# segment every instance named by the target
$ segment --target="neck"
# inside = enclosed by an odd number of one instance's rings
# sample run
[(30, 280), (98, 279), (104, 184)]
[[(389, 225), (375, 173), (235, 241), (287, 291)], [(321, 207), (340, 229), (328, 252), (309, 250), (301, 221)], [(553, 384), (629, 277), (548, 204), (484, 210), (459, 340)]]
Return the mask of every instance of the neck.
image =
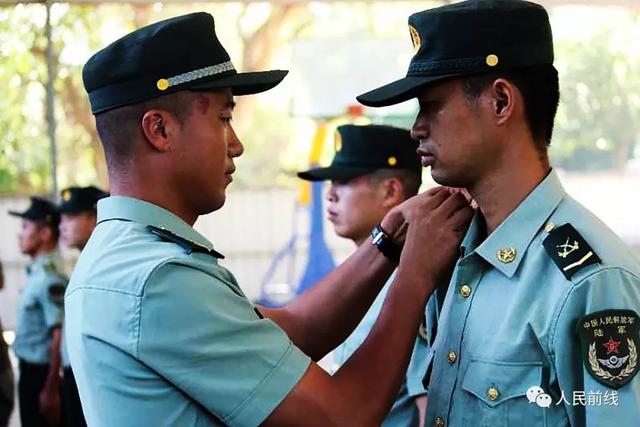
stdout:
[(53, 251), (54, 250), (56, 245), (52, 243), (45, 243), (41, 245), (36, 250), (31, 256), (32, 259), (35, 259), (41, 256), (49, 253)]
[(486, 232), (489, 236), (546, 176), (551, 171), (547, 160), (542, 160), (538, 157), (530, 158), (519, 154), (516, 158), (506, 159), (502, 168), (497, 166), (488, 174), (469, 187), (469, 192), (477, 203), (486, 223)]
[[(166, 209), (174, 214), (192, 227), (199, 216), (191, 210), (178, 198), (171, 196), (181, 193), (172, 190), (168, 183), (162, 183), (158, 182), (158, 174), (142, 174), (139, 171), (131, 173), (124, 173), (117, 177), (110, 173), (110, 190), (111, 195), (127, 196), (145, 201)], [(153, 185), (141, 185), (138, 183), (156, 183)]]

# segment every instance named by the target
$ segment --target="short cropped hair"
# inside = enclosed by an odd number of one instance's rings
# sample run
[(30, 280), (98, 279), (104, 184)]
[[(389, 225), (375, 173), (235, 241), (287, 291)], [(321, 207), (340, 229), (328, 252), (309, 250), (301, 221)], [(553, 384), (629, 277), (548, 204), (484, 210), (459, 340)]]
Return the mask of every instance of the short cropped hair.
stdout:
[(545, 64), (522, 68), (498, 71), (462, 78), (463, 92), (470, 101), (476, 101), (482, 92), (498, 78), (503, 78), (514, 84), (521, 91), (524, 101), (525, 116), (530, 130), (536, 143), (536, 148), (544, 154), (551, 142), (555, 117), (557, 110), (560, 96), (558, 74), (556, 68), (549, 64)]
[(134, 143), (141, 134), (141, 125), (144, 114), (151, 109), (158, 109), (166, 111), (174, 115), (182, 126), (190, 116), (192, 112), (194, 98), (194, 92), (180, 91), (137, 104), (126, 106), (100, 113), (95, 116), (97, 132), (102, 143), (109, 169), (130, 157), (133, 151)]
[(401, 184), (405, 198), (405, 200), (417, 194), (420, 186), (422, 182), (420, 173), (406, 169), (377, 169), (377, 170), (368, 175), (373, 183), (377, 184), (386, 179), (395, 178), (399, 180)]

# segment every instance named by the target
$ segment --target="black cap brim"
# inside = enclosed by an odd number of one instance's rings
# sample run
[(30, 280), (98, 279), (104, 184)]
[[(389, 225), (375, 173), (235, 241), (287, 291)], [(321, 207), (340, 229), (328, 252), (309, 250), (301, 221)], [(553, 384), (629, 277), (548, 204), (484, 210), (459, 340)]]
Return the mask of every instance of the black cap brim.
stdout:
[(43, 219), (27, 212), (8, 211), (9, 215), (33, 221), (39, 221)]
[(304, 180), (311, 181), (336, 180), (349, 180), (375, 171), (378, 168), (366, 167), (331, 166), (327, 167), (311, 169), (297, 174), (298, 177)]
[(419, 90), (430, 84), (450, 78), (459, 76), (460, 73), (434, 76), (411, 76), (400, 79), (358, 96), (356, 98), (361, 104), (371, 107), (382, 107), (397, 104), (408, 100), (417, 96)]
[(197, 83), (189, 86), (189, 89), (198, 90), (202, 90), (220, 88), (231, 88), (233, 95), (239, 96), (255, 94), (269, 90), (278, 85), (289, 72), (285, 70), (271, 70), (267, 71), (238, 73), (200, 83)]

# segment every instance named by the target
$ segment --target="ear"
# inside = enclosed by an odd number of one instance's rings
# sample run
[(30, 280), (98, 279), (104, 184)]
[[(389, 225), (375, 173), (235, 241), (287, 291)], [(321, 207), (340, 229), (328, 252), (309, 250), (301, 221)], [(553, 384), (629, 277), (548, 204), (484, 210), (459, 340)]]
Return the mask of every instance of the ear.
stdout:
[(490, 92), (492, 112), (493, 112), (497, 125), (502, 125), (506, 123), (513, 114), (515, 110), (517, 95), (517, 88), (509, 81), (500, 77), (494, 81)]
[(151, 109), (144, 114), (142, 120), (142, 130), (146, 139), (154, 149), (162, 152), (171, 151), (172, 138), (181, 127), (174, 115), (166, 111), (157, 109)]
[(380, 184), (380, 191), (382, 191), (383, 200), (382, 207), (390, 209), (403, 202), (405, 198), (403, 188), (401, 183), (399, 179), (395, 178), (384, 179)]

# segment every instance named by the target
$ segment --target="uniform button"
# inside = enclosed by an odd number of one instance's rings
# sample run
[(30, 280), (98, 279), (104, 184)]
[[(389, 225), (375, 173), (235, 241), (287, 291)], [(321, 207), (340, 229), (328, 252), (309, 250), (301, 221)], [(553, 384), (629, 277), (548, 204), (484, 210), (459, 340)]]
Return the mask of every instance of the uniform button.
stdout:
[(445, 422), (444, 418), (440, 417), (436, 417), (434, 425), (437, 427), (443, 427), (445, 426)]
[(499, 397), (499, 391), (494, 387), (490, 387), (487, 391), (487, 395), (488, 399), (492, 401), (496, 401)]
[(455, 363), (457, 356), (455, 352), (451, 350), (450, 350), (447, 355), (447, 361), (451, 364)]
[(466, 299), (467, 298), (470, 296), (472, 291), (470, 286), (465, 284), (460, 287), (460, 293), (462, 297)]

